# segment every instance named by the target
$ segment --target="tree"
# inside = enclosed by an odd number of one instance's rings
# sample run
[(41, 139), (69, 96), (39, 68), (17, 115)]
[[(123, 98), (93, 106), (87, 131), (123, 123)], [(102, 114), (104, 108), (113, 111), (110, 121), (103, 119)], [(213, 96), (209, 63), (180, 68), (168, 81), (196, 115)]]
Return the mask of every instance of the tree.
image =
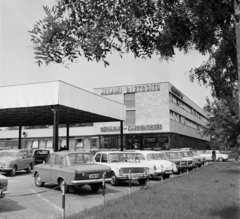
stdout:
[[(35, 57), (39, 66), (44, 62), (48, 64), (52, 62), (68, 64), (76, 60), (81, 56), (85, 57), (89, 60), (103, 61), (105, 65), (109, 65), (106, 58), (108, 54), (115, 50), (121, 56), (126, 52), (132, 51), (136, 57), (149, 58), (154, 54), (158, 55), (162, 58), (167, 60), (174, 57), (174, 51), (177, 49), (186, 53), (191, 49), (195, 49), (204, 55), (209, 54), (209, 59), (197, 68), (190, 70), (190, 80), (197, 80), (204, 85), (212, 88), (213, 96), (221, 98), (232, 95), (237, 88), (237, 61), (235, 27), (236, 22), (238, 21), (234, 14), (234, 0), (145, 0), (59, 0), (51, 10), (46, 6), (43, 7), (46, 13), (46, 17), (36, 23), (31, 31), (31, 39), (34, 45)], [(235, 0), (238, 4), (240, 0)]]
[(213, 137), (212, 145), (210, 146), (217, 148), (223, 149), (225, 146), (230, 147), (239, 147), (240, 131), (240, 120), (238, 114), (239, 114), (238, 95), (235, 93), (233, 98), (229, 98), (221, 99), (220, 100), (216, 99), (212, 102), (207, 98), (207, 103), (204, 109), (211, 114), (210, 120), (208, 124), (204, 129), (204, 133)]

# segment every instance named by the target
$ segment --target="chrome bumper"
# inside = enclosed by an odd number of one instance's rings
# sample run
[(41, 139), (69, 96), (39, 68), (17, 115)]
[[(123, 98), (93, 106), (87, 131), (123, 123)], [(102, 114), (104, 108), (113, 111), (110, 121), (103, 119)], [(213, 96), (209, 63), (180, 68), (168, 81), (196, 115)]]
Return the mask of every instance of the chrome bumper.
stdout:
[(9, 194), (9, 191), (0, 191), (0, 196), (3, 195)]
[[(74, 185), (81, 185), (82, 183), (82, 185), (86, 184), (95, 183), (102, 183), (103, 181), (103, 179), (91, 179), (87, 180), (73, 180), (70, 182)], [(110, 182), (111, 180), (111, 178), (105, 178), (105, 182)]]

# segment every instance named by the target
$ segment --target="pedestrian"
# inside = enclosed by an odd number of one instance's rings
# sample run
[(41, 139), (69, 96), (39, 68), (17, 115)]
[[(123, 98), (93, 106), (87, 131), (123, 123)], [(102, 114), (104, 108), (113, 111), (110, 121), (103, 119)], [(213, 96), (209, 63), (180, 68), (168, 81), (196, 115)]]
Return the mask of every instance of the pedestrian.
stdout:
[(212, 154), (212, 158), (215, 163), (216, 161), (216, 152), (214, 148), (213, 147)]

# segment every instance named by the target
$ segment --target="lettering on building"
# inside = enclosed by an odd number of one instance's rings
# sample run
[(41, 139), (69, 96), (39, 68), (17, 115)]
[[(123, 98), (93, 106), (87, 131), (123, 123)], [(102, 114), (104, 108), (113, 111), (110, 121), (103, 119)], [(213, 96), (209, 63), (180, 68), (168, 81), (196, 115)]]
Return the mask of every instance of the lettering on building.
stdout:
[(183, 99), (183, 94), (177, 89), (173, 86), (171, 88), (171, 92), (180, 98)]
[(110, 95), (117, 94), (128, 93), (145, 92), (156, 91), (160, 91), (160, 83), (152, 83), (154, 84), (137, 85), (121, 87), (103, 88), (101, 92), (101, 95)]
[[(127, 127), (128, 131), (145, 131), (158, 130), (162, 130), (162, 125), (160, 124), (155, 124), (153, 125), (131, 125)], [(120, 126), (107, 126), (109, 127), (103, 126), (105, 127), (101, 127), (100, 130), (102, 132), (115, 132), (120, 131)]]

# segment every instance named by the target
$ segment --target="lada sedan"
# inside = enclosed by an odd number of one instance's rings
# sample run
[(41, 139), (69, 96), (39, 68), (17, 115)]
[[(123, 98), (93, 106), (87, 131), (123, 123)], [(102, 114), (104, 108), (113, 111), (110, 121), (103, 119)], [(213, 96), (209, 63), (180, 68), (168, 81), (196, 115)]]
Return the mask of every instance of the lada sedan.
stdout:
[(10, 193), (9, 192), (7, 189), (8, 185), (8, 178), (2, 175), (0, 175), (0, 198), (6, 197), (5, 196), (5, 195)]
[(106, 182), (111, 182), (111, 169), (103, 165), (98, 165), (93, 162), (93, 156), (90, 152), (64, 151), (60, 151), (51, 153), (46, 163), (40, 164), (34, 166), (33, 175), (35, 179), (35, 185), (38, 187), (42, 187), (45, 183), (49, 183), (58, 184), (62, 192), (64, 189), (66, 193), (70, 191), (71, 188), (80, 187), (85, 185), (89, 185), (93, 191), (97, 191), (101, 188), (104, 176)]
[(132, 155), (130, 152), (110, 151), (103, 151), (101, 152), (97, 152), (94, 157), (94, 161), (99, 164), (105, 165), (111, 168), (112, 174), (111, 184), (114, 186), (118, 185), (120, 181), (129, 180), (131, 177), (131, 180), (138, 180), (139, 184), (144, 185), (147, 183), (149, 176), (149, 171), (147, 165), (144, 165), (139, 163), (135, 163), (132, 159)]
[(178, 170), (178, 174), (179, 173), (183, 171), (189, 170), (193, 168), (193, 161), (191, 159), (183, 158), (179, 152), (180, 151), (175, 151), (169, 150), (171, 151), (162, 151), (163, 154), (165, 154), (167, 160), (168, 159), (170, 161), (174, 162), (176, 165)]
[(9, 150), (1, 150), (0, 153), (0, 172), (6, 173), (10, 175), (10, 176), (14, 176), (15, 175), (17, 171), (24, 170), (26, 170), (26, 172), (31, 172), (34, 162), (34, 158), (30, 156), (29, 151), (25, 149), (11, 149)]
[(194, 167), (196, 168), (197, 167), (201, 167), (201, 159), (193, 156), (193, 154), (191, 154), (189, 150), (184, 151), (186, 150), (181, 150), (180, 153), (181, 154), (183, 158), (187, 158), (192, 159)]
[(178, 171), (176, 166), (177, 165), (172, 162), (167, 160), (164, 154), (160, 152), (150, 151), (136, 151), (131, 154), (133, 154), (133, 158), (135, 161), (145, 165), (149, 168), (149, 173), (151, 178), (162, 175), (166, 178), (170, 178), (168, 177), (173, 173), (177, 173)]
[[(216, 160), (220, 162), (228, 160), (228, 156), (227, 154), (223, 154), (218, 150), (216, 150)], [(212, 157), (212, 150), (207, 150), (202, 154), (199, 155), (203, 157), (208, 161), (212, 161), (213, 160)]]

